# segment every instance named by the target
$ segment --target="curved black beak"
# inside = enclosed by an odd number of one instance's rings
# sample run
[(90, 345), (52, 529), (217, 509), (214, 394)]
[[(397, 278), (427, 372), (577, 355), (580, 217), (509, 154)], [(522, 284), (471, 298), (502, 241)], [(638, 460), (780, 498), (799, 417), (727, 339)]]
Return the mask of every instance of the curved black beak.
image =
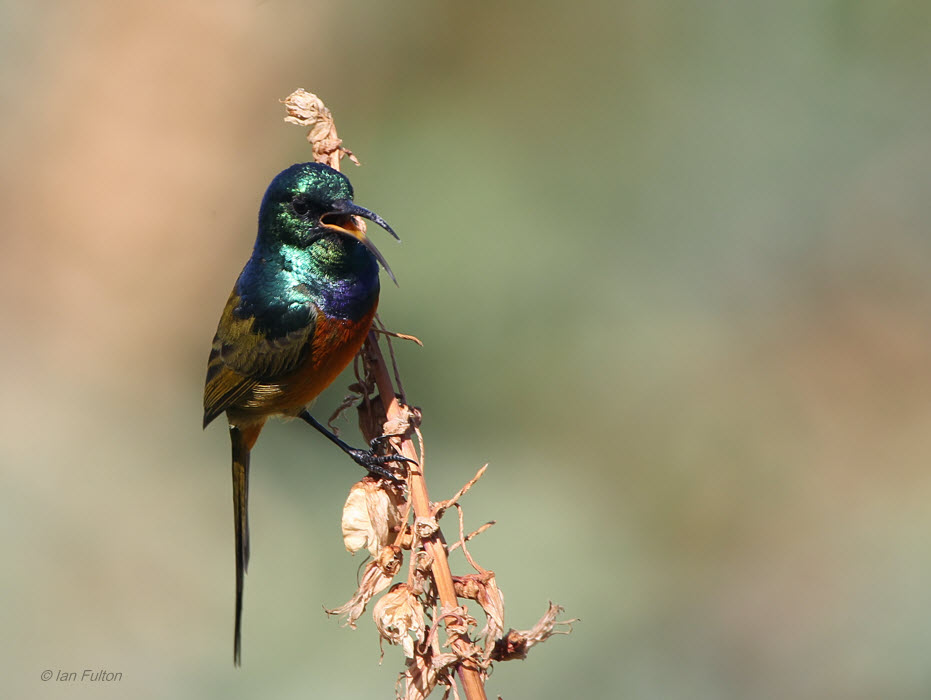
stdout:
[(320, 219), (323, 226), (346, 233), (356, 238), (370, 251), (385, 270), (394, 283), (398, 284), (396, 279), (387, 262), (382, 254), (365, 234), (364, 227), (352, 223), (351, 217), (348, 221), (327, 223), (326, 218), (331, 215), (343, 215), (349, 217), (356, 216), (369, 220), (383, 228), (397, 240), (401, 241), (399, 237), (386, 221), (372, 211), (357, 205), (349, 199), (334, 201), (330, 207), (330, 211)]
[(373, 212), (363, 207), (357, 205), (350, 200), (339, 200), (333, 203), (332, 211), (338, 213), (349, 214), (362, 217), (375, 223), (384, 229), (397, 240), (400, 241), (399, 237), (386, 221)]

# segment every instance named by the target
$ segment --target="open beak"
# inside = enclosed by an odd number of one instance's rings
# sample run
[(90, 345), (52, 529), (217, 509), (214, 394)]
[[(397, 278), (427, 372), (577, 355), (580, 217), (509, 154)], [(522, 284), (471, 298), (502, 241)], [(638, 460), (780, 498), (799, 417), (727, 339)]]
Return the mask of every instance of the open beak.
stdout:
[(321, 217), (320, 222), (325, 227), (352, 236), (361, 242), (374, 256), (387, 273), (393, 282), (397, 285), (397, 281), (385, 258), (366, 235), (364, 222), (360, 221), (357, 217), (367, 219), (383, 228), (397, 240), (401, 240), (389, 225), (379, 216), (373, 212), (355, 204), (349, 200), (339, 200), (334, 202), (330, 211)]

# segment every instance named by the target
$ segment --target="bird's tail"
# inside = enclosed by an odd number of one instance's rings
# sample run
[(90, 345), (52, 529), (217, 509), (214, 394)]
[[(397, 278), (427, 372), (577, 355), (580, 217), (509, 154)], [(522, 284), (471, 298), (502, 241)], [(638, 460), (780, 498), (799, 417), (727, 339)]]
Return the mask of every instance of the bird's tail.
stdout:
[(232, 472), (235, 536), (236, 572), (236, 597), (234, 639), (234, 665), (239, 666), (241, 662), (241, 625), (244, 576), (248, 566), (249, 556), (248, 498), (248, 483), (250, 456), (250, 451), (256, 440), (261, 429), (261, 425), (255, 428), (241, 428), (231, 425), (230, 432), (232, 447)]

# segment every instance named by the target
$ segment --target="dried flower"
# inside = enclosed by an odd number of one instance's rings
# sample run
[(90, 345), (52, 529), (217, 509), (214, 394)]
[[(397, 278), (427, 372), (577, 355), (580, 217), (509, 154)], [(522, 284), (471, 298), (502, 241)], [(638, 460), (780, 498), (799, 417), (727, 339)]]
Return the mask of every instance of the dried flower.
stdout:
[(311, 127), (306, 137), (313, 149), (317, 162), (329, 162), (338, 166), (340, 154), (345, 154), (358, 166), (359, 162), (352, 152), (342, 146), (342, 141), (337, 136), (332, 114), (319, 97), (302, 89), (298, 89), (282, 101), (289, 115), (283, 119), (288, 123)]
[(435, 517), (417, 517), (414, 522), (414, 531), (420, 539), (426, 539), (434, 535), (440, 527)]
[(386, 545), (401, 526), (400, 499), (394, 490), (383, 488), (378, 480), (367, 477), (352, 486), (343, 509), (342, 520), (342, 532), (346, 549), (353, 553), (365, 548), (374, 556)]
[(406, 583), (398, 583), (377, 601), (373, 609), (374, 620), (381, 636), (391, 644), (401, 644), (405, 657), (414, 658), (414, 641), (422, 642), (424, 638), (424, 610), (421, 602)]
[(487, 622), (480, 635), (485, 637), (486, 651), (490, 654), (494, 642), (502, 635), (504, 622), (504, 608), (503, 593), (497, 586), (494, 573), (489, 570), (482, 574), (474, 574), (453, 578), (457, 596), (473, 600), (479, 603), (485, 612)]
[[(531, 647), (546, 640), (555, 634), (569, 634), (572, 630), (571, 625), (579, 619), (574, 619), (563, 621), (557, 621), (555, 617), (565, 609), (550, 602), (548, 610), (535, 626), (529, 630), (519, 631), (512, 629), (503, 637), (497, 641), (491, 655), (492, 659), (500, 661), (526, 658), (527, 654)], [(565, 625), (569, 628), (565, 630), (556, 630), (555, 625)]]
[(455, 685), (450, 677), (451, 670), (459, 660), (458, 655), (451, 653), (443, 653), (435, 654), (430, 649), (423, 655), (418, 655), (409, 662), (406, 670), (399, 679), (405, 680), (405, 693), (397, 692), (397, 697), (401, 700), (424, 700), (432, 691), (438, 683), (442, 683), (455, 692)]

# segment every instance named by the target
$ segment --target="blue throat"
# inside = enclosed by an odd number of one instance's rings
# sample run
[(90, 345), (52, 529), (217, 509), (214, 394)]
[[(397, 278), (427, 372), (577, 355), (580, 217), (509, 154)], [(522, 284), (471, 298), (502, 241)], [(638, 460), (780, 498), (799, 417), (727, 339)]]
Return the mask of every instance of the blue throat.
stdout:
[(264, 245), (257, 241), (253, 254), (240, 275), (236, 288), (241, 300), (237, 311), (244, 317), (255, 316), (255, 328), (270, 338), (280, 337), (305, 326), (311, 319), (313, 303), (326, 317), (357, 321), (366, 315), (377, 301), (379, 292), (378, 262), (362, 244), (346, 235), (335, 233), (325, 236), (305, 248), (286, 244)]

